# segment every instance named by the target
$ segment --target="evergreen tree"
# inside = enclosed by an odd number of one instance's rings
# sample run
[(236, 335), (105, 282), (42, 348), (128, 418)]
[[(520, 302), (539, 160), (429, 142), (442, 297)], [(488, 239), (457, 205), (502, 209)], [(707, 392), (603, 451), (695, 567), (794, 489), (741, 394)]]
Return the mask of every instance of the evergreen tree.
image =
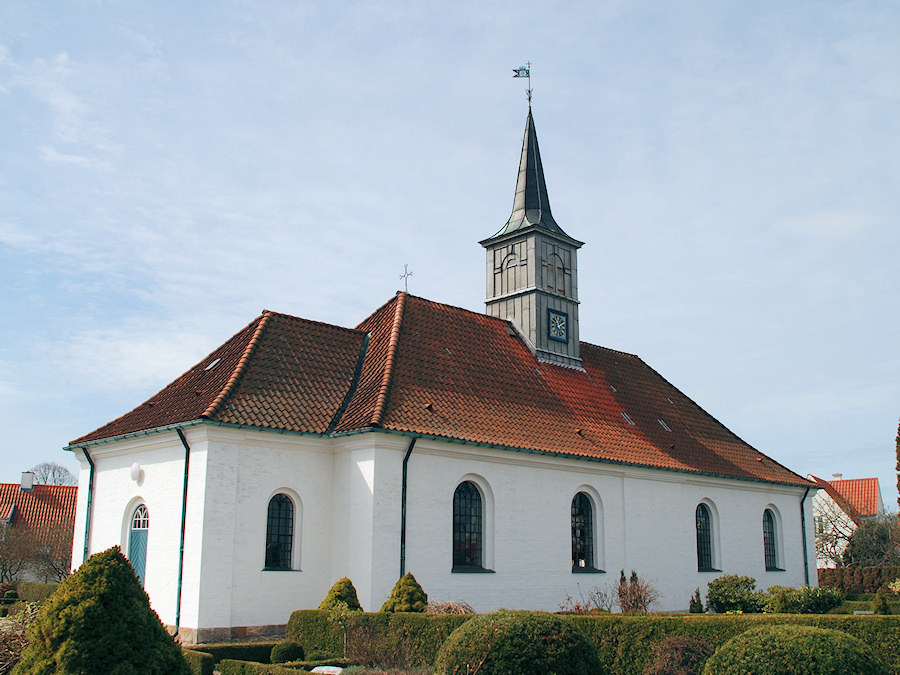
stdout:
[(345, 577), (338, 580), (330, 589), (326, 597), (320, 604), (318, 610), (330, 610), (341, 604), (345, 605), (350, 610), (356, 611), (361, 609), (356, 590), (349, 578)]
[(129, 563), (117, 546), (92, 556), (47, 599), (28, 631), (29, 643), (13, 673), (17, 675), (42, 675), (52, 673), (83, 674), (108, 673), (114, 675), (148, 674), (169, 675), (189, 675), (190, 671), (178, 645), (166, 631), (157, 615), (150, 607), (148, 597)]
[(424, 612), (428, 602), (427, 595), (411, 573), (406, 573), (395, 585), (389, 598), (381, 608), (381, 612)]

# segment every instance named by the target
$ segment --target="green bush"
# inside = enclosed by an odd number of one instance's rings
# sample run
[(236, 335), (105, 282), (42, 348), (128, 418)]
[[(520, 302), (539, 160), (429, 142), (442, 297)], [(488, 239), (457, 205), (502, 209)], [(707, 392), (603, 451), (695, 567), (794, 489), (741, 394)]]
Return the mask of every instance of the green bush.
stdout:
[(346, 646), (344, 655), (354, 663), (375, 666), (385, 669), (431, 668), (443, 643), (456, 628), (471, 619), (473, 615), (434, 615), (422, 613), (380, 612), (376, 613), (354, 613), (346, 620)]
[(717, 613), (737, 612), (750, 613), (760, 612), (764, 599), (755, 589), (756, 580), (750, 576), (724, 575), (708, 583), (707, 602), (709, 607)]
[(21, 581), (17, 582), (16, 589), (21, 600), (28, 602), (41, 602), (50, 596), (59, 587), (59, 583), (45, 583)]
[(875, 598), (872, 602), (871, 609), (875, 614), (884, 615), (889, 615), (892, 613), (887, 601), (886, 595), (883, 591), (879, 590), (876, 594)]
[(777, 626), (763, 626), (749, 630), (733, 638), (719, 648), (706, 663), (703, 675), (768, 675), (772, 673), (829, 674), (879, 675), (888, 672), (871, 654), (862, 642), (840, 631), (806, 626), (781, 625)]
[(652, 646), (665, 637), (675, 635), (688, 635), (706, 642), (714, 647), (719, 647), (733, 637), (751, 628), (766, 625), (806, 625), (840, 630), (861, 640), (890, 671), (900, 673), (900, 651), (896, 647), (900, 639), (900, 616), (804, 615), (743, 614), (739, 615), (698, 614), (642, 616), (611, 615), (561, 617), (579, 628), (596, 647), (604, 668), (608, 672), (624, 675), (640, 675), (644, 667), (653, 660)]
[(439, 652), (435, 669), (436, 673), (478, 672), (482, 675), (526, 675), (544, 673), (599, 674), (604, 672), (595, 648), (577, 628), (557, 616), (542, 612), (516, 611), (501, 611), (476, 616), (455, 630), (446, 641)]
[(766, 600), (762, 611), (770, 613), (824, 614), (842, 605), (844, 601), (844, 595), (834, 589), (825, 587), (814, 588), (807, 586), (798, 589), (790, 587), (778, 586), (772, 586), (761, 596)]
[(428, 597), (411, 573), (406, 573), (396, 583), (389, 598), (381, 608), (380, 612), (423, 612), (428, 605)]
[(886, 589), (891, 582), (900, 577), (900, 567), (890, 566), (880, 566), (864, 568), (824, 568), (818, 570), (818, 586), (825, 586), (833, 588), (847, 594), (856, 593), (874, 593), (881, 589)]
[(690, 600), (689, 605), (689, 613), (701, 614), (704, 613), (704, 604), (700, 594), (699, 586), (695, 591)]
[(685, 635), (665, 637), (653, 646), (653, 660), (644, 667), (643, 675), (696, 675), (700, 670), (707, 659), (713, 654), (714, 649), (704, 641)]
[(44, 603), (28, 633), (30, 643), (14, 672), (18, 675), (56, 673), (157, 673), (161, 675), (188, 674), (189, 670), (178, 646), (166, 631), (155, 612), (150, 608), (149, 599), (130, 564), (117, 546), (89, 557), (74, 574), (61, 583), (57, 591)]
[(272, 649), (269, 661), (274, 664), (291, 662), (303, 660), (305, 654), (301, 644), (294, 642), (287, 641), (276, 644)]
[(333, 620), (329, 612), (320, 610), (300, 610), (292, 612), (286, 628), (286, 640), (296, 642), (304, 646), (308, 659), (325, 659), (343, 656), (344, 648), (344, 627), (338, 622)]
[(325, 598), (318, 607), (319, 610), (330, 610), (336, 607), (339, 603), (343, 603), (351, 610), (361, 610), (356, 591), (350, 579), (345, 577), (338, 580), (331, 588)]
[(4, 592), (2, 600), (4, 604), (12, 604), (19, 600), (19, 595), (15, 589), (9, 589)]
[(268, 662), (272, 649), (280, 642), (270, 641), (263, 642), (235, 643), (212, 643), (186, 647), (186, 651), (195, 649), (212, 655), (215, 663), (228, 659), (261, 662)]
[(221, 675), (301, 675), (309, 671), (295, 669), (290, 667), (273, 664), (267, 664), (249, 661), (245, 661), (229, 659), (225, 659), (218, 664), (217, 669)]
[(214, 657), (208, 653), (193, 649), (186, 648), (182, 650), (182, 654), (189, 667), (191, 675), (213, 675), (215, 663)]

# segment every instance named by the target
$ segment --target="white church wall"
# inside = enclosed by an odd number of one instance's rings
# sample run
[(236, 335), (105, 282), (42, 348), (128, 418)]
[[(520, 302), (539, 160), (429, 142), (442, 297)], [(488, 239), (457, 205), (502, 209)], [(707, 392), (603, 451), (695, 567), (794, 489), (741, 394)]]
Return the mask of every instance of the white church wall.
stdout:
[[(799, 505), (804, 489), (692, 476), (675, 472), (645, 470), (471, 447), (459, 444), (418, 441), (409, 464), (409, 500), (416, 506), (408, 510), (407, 566), (433, 598), (467, 601), (480, 611), (502, 607), (555, 610), (567, 595), (577, 596), (595, 586), (616, 583), (620, 569), (629, 574), (632, 569), (653, 582), (661, 594), (658, 610), (685, 610), (695, 587), (705, 592), (706, 584), (720, 574), (697, 571), (695, 512), (698, 503), (706, 498), (716, 507), (718, 536), (714, 536), (715, 562), (721, 572), (753, 575), (761, 588), (775, 584), (799, 586), (805, 583)], [(475, 475), (489, 485), (493, 495), (493, 562), (486, 563), (495, 573), (452, 573), (452, 498), (459, 481)], [(606, 574), (578, 574), (571, 572), (570, 506), (574, 495), (585, 485), (602, 501), (603, 522), (601, 528)], [(775, 506), (782, 516), (783, 533), (781, 555), (785, 572), (765, 571), (762, 528), (763, 509)]]
[[(261, 626), (285, 624), (294, 609), (316, 607), (333, 581), (331, 570), (332, 530), (331, 521), (333, 461), (331, 445), (315, 437), (217, 428), (211, 431), (207, 508), (203, 546), (203, 589), (200, 600), (202, 610), (200, 626), (208, 629), (233, 626)], [(268, 502), (278, 492), (287, 495), (294, 504), (294, 532), (292, 569), (288, 571), (264, 570)]]
[[(137, 437), (113, 443), (94, 446), (88, 449), (95, 466), (88, 554), (93, 554), (117, 545), (128, 555), (130, 521), (135, 508), (142, 503), (146, 505), (149, 515), (144, 586), (151, 600), (151, 605), (165, 623), (174, 624), (176, 604), (184, 463), (184, 449), (174, 431)], [(84, 528), (89, 471), (87, 462), (79, 451), (78, 455), (81, 466), (78, 511), (75, 541), (73, 545), (73, 567), (80, 566), (84, 556)], [(131, 467), (135, 462), (141, 467), (137, 482), (131, 478)]]

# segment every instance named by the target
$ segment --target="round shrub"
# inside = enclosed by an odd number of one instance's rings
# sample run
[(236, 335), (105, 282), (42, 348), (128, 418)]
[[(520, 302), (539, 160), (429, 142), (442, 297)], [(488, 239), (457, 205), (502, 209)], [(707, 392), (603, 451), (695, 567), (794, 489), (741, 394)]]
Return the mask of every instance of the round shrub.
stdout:
[(330, 610), (342, 603), (350, 610), (361, 610), (361, 608), (355, 588), (349, 578), (344, 577), (335, 582), (324, 599), (317, 608), (320, 610)]
[(765, 599), (762, 595), (755, 590), (756, 581), (753, 577), (736, 575), (723, 575), (708, 583), (707, 603), (710, 609), (717, 613), (738, 612), (748, 613), (759, 612)]
[(560, 675), (602, 675), (604, 671), (595, 647), (578, 629), (554, 615), (544, 612), (499, 610), (501, 611), (476, 616), (454, 630), (440, 649), (434, 671), (441, 674), (477, 672), (481, 675), (526, 675), (552, 673)]
[(773, 673), (788, 673), (802, 675), (837, 675), (847, 673), (858, 675), (884, 675), (887, 671), (860, 640), (840, 631), (809, 626), (787, 625), (771, 625), (751, 629), (724, 643), (706, 663), (703, 675), (769, 675)]
[(271, 663), (284, 663), (303, 660), (305, 653), (301, 644), (294, 642), (286, 641), (275, 645), (272, 648), (270, 658)]
[(695, 675), (709, 657), (713, 654), (714, 650), (710, 645), (699, 639), (686, 635), (676, 635), (662, 639), (653, 646), (653, 659), (644, 667), (643, 675)]
[(380, 612), (420, 612), (424, 611), (428, 603), (427, 595), (411, 573), (406, 573), (395, 585), (389, 598), (381, 608)]
[(77, 571), (60, 584), (56, 592), (45, 601), (28, 631), (29, 644), (14, 672), (18, 675), (42, 675), (48, 673), (92, 673), (186, 675), (190, 672), (180, 648), (166, 631), (157, 615), (150, 607), (149, 600), (132, 567), (117, 546), (92, 556), (79, 567)]

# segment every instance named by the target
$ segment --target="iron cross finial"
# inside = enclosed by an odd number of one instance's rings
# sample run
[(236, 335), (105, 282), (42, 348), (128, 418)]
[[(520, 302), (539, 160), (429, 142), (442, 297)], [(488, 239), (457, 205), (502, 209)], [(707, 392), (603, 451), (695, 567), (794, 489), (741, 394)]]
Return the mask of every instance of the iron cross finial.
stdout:
[(414, 274), (408, 270), (408, 265), (404, 263), (404, 273), (399, 278), (404, 280), (404, 288), (405, 292), (408, 292), (408, 278)]

